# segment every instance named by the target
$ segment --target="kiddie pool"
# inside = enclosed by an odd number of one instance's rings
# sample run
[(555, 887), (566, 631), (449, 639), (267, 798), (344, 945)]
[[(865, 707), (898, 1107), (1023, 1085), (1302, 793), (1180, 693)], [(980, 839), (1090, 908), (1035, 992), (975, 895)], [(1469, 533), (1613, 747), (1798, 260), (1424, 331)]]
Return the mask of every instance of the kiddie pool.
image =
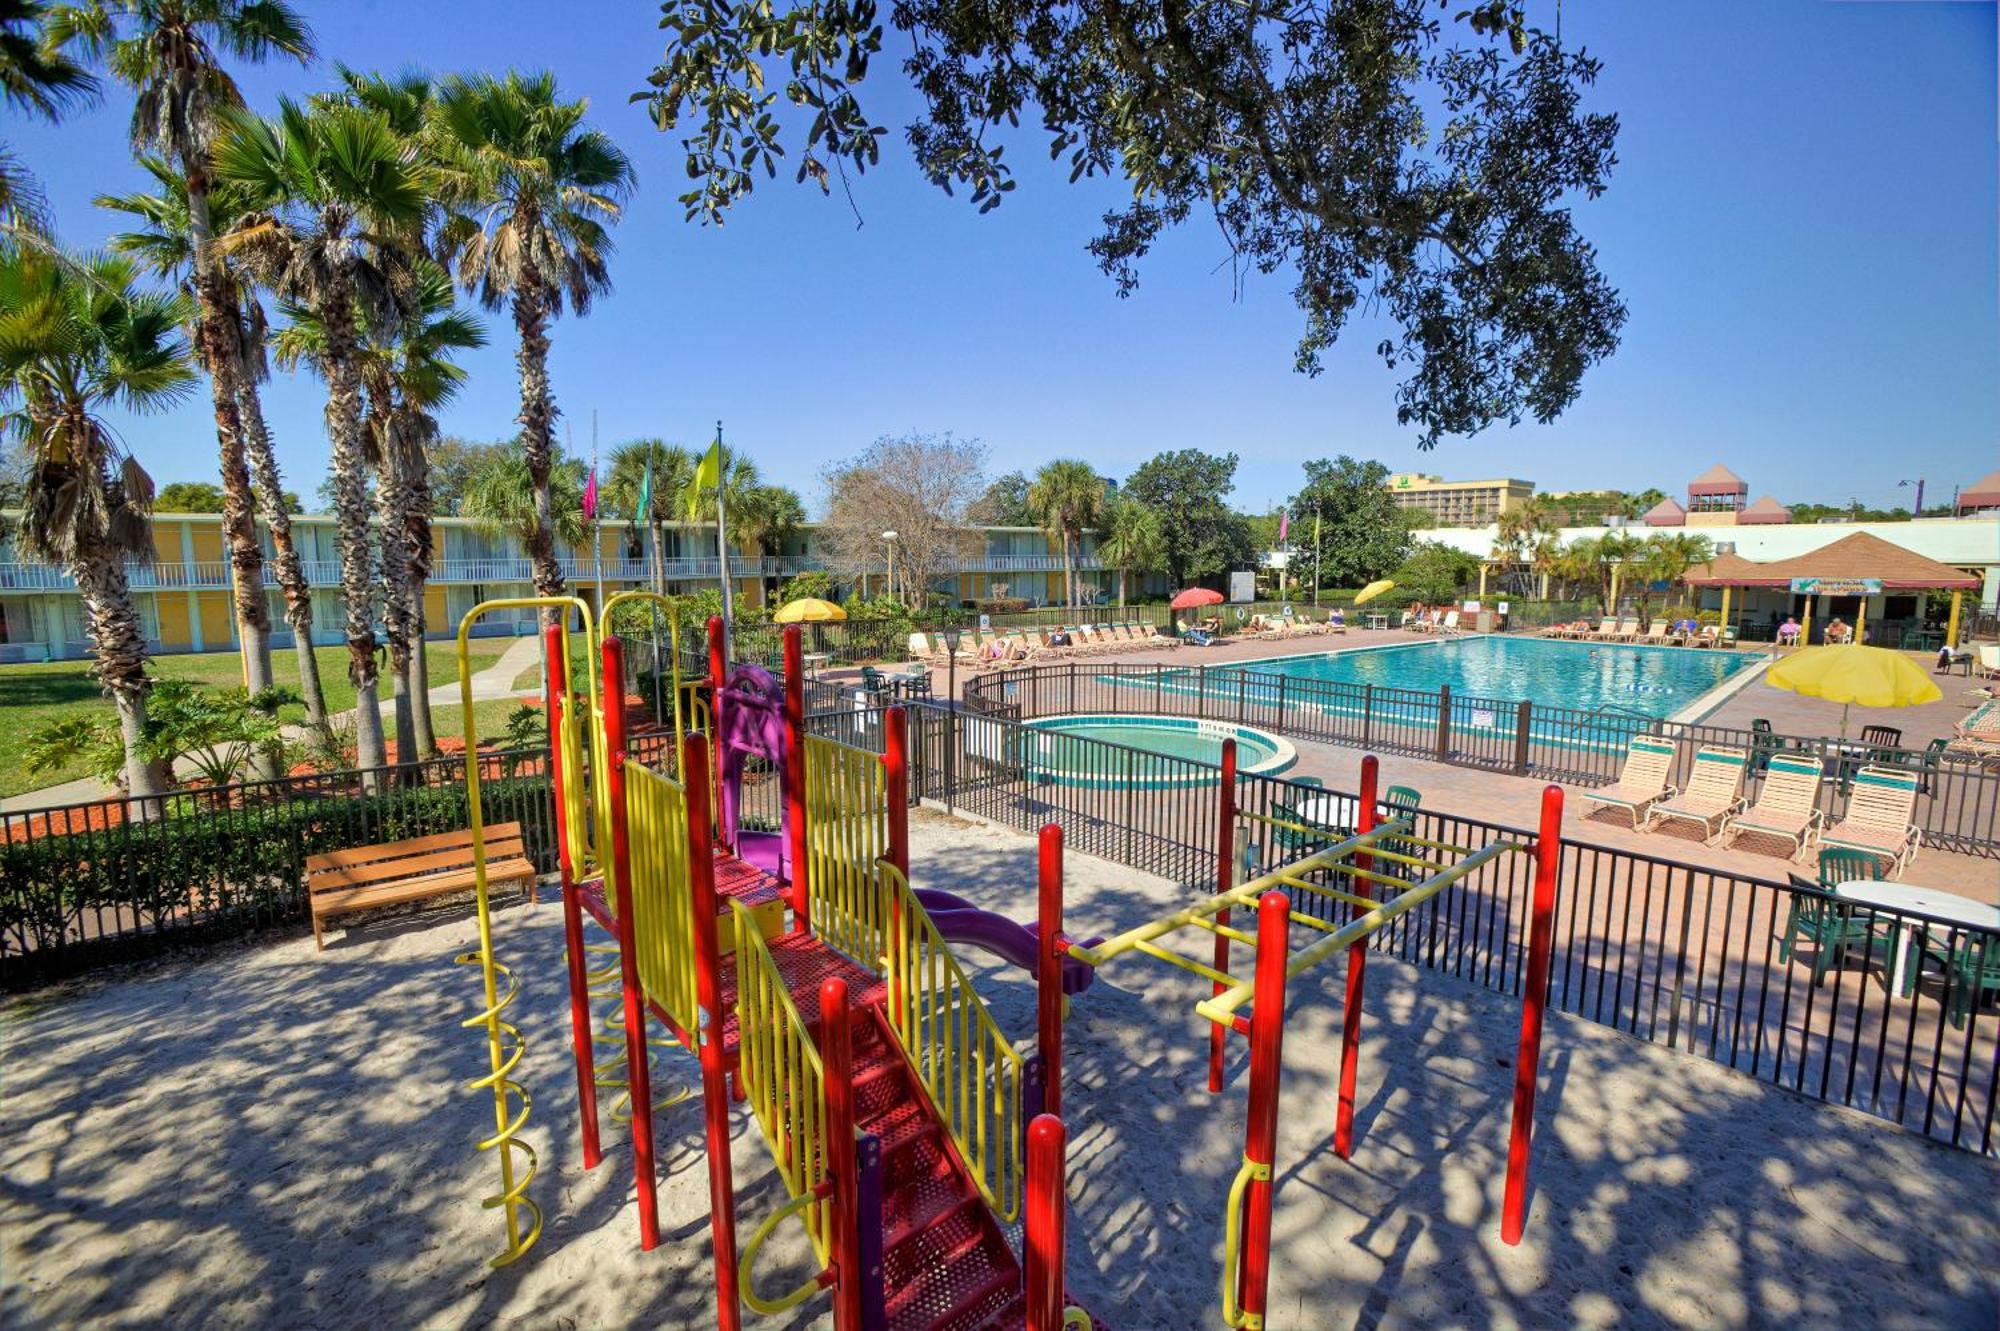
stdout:
[[(1089, 714), (1027, 721), (1021, 734), (1023, 763), (1032, 779), (1048, 780), (1069, 787), (1163, 789), (1215, 781), (1225, 740), (1236, 740), (1238, 773), (1276, 776), (1295, 765), (1298, 754), (1292, 743), (1268, 732), (1243, 725), (1192, 718), (1115, 714)], [(1191, 760), (1206, 766), (1196, 767), (1172, 759)]]

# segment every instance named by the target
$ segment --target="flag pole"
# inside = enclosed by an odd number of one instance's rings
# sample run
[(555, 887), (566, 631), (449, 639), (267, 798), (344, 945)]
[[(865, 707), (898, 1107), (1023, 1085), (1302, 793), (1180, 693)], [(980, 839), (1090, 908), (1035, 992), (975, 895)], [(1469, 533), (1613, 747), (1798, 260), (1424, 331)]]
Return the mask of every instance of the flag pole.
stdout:
[(1318, 608), (1320, 601), (1321, 577), (1321, 549), (1320, 545), (1321, 529), (1321, 516), (1316, 508), (1314, 531), (1315, 536), (1314, 547), (1315, 556), (1314, 569), (1314, 607)]
[(726, 528), (726, 505), (725, 498), (727, 465), (722, 446), (722, 422), (717, 420), (715, 445), (717, 457), (716, 482), (718, 560), (721, 589), (722, 616), (726, 630), (733, 627), (733, 598), (729, 567)]

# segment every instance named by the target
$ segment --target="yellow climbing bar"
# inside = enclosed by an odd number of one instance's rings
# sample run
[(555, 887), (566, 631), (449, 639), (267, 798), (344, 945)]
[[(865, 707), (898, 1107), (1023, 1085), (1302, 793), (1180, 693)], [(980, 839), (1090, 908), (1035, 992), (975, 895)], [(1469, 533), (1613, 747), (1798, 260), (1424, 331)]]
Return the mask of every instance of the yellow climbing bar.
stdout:
[(490, 1263), (497, 1268), (517, 1260), (537, 1241), (543, 1226), (542, 1210), (525, 1192), (538, 1164), (534, 1150), (518, 1136), (527, 1121), (531, 1102), (528, 1090), (512, 1076), (526, 1053), (526, 1043), (518, 1028), (501, 1016), (518, 996), (518, 984), (511, 971), (497, 960), (493, 941), (485, 834), (469, 647), (471, 627), (481, 616), (495, 610), (521, 608), (558, 610), (564, 652), (568, 649), (569, 611), (580, 613), (586, 643), (593, 639), (590, 606), (575, 598), (511, 598), (480, 603), (460, 621), (456, 644), (465, 745), (464, 771), (473, 862), (479, 947), (456, 958), (457, 963), (480, 966), (485, 1003), (461, 1024), (485, 1031), (489, 1056), (489, 1073), (469, 1083), (468, 1090), (491, 1093), (495, 1120), (495, 1134), (478, 1142), (478, 1150), (498, 1152), (501, 1176), (500, 1190), (482, 1200), (485, 1207), (503, 1211), (507, 1245)]
[(1242, 1216), (1245, 1193), (1252, 1182), (1269, 1182), (1273, 1175), (1272, 1166), (1254, 1161), (1245, 1154), (1227, 1196), (1221, 1293), (1223, 1318), (1227, 1326), (1245, 1331), (1260, 1331), (1265, 1321), (1260, 1314), (1245, 1313), (1238, 1305), (1236, 1295), (1242, 1233)]
[(809, 911), (814, 934), (841, 953), (880, 975), (889, 949), (887, 901), (875, 866), (888, 851), (888, 797), (881, 759), (876, 754), (826, 738), (805, 738), (805, 790)]

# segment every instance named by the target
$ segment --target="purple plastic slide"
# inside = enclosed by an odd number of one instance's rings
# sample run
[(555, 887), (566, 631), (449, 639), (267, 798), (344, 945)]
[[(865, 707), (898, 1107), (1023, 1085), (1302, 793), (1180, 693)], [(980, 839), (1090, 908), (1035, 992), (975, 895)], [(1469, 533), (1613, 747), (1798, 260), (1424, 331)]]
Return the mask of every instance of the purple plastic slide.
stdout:
[[(936, 889), (915, 889), (914, 894), (946, 941), (978, 947), (1026, 971), (1032, 979), (1037, 969), (1038, 932), (1035, 925), (1025, 925), (983, 909), (954, 894)], [(1095, 968), (1065, 957), (1062, 964), (1062, 989), (1067, 996), (1080, 993), (1094, 982)], [(1084, 944), (1092, 947), (1102, 939), (1089, 939)]]

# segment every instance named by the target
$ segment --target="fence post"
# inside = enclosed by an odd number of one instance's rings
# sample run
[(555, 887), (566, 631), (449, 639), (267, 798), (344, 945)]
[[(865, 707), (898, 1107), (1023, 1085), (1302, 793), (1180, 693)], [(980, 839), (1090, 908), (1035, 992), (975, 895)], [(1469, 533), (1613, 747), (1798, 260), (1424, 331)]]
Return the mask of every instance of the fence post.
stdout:
[(1285, 723), (1285, 697), (1287, 678), (1282, 672), (1278, 677), (1277, 692), (1274, 715), (1272, 725), (1283, 727)]
[(1064, 997), (1062, 980), (1063, 836), (1060, 825), (1052, 823), (1043, 826), (1039, 836), (1037, 954), (1037, 1051), (1043, 1062), (1044, 1087), (1043, 1106), (1045, 1114), (1059, 1114), (1061, 1101), (1061, 1043)]
[(1062, 1331), (1064, 1302), (1065, 1155), (1067, 1134), (1058, 1116), (1047, 1111), (1033, 1119), (1027, 1131), (1027, 1163), (1024, 1247), (1026, 1255), (1026, 1331)]
[(793, 933), (810, 932), (809, 857), (807, 833), (804, 683), (800, 626), (788, 625), (784, 628), (783, 647), (784, 789), (787, 849), (790, 859), (791, 898), (793, 911)]
[(1543, 1017), (1549, 981), (1554, 911), (1561, 850), (1563, 790), (1552, 784), (1545, 788), (1536, 851), (1536, 865), (1527, 970), (1524, 981), (1521, 1032), (1515, 1067), (1513, 1107), (1503, 1203), (1502, 1238), (1509, 1245), (1518, 1245), (1524, 1229), (1530, 1152)]
[[(1350, 1158), (1364, 988), (1367, 939), (1362, 937), (1348, 947), (1348, 968), (1344, 1008), (1334, 1143), (1336, 1154), (1344, 1160)], [(1379, 784), (1379, 760), (1371, 753), (1362, 759), (1356, 823), (1357, 833), (1372, 832), (1377, 823), (1377, 803)], [(1374, 897), (1369, 881), (1358, 877), (1352, 879), (1356, 895)], [(1372, 855), (1356, 854), (1354, 867), (1365, 872), (1373, 869)], [(1350, 907), (1350, 918), (1358, 918), (1363, 912), (1358, 903)]]
[(1284, 892), (1270, 892), (1258, 901), (1258, 940), (1250, 1034), (1251, 1050), (1249, 1103), (1244, 1160), (1263, 1176), (1252, 1175), (1245, 1204), (1239, 1303), (1246, 1325), (1263, 1325), (1266, 1312), (1274, 1187), (1271, 1175), (1274, 1162), (1281, 1066), (1290, 901)]
[[(1229, 892), (1233, 887), (1234, 854), (1233, 847), (1236, 806), (1237, 745), (1233, 738), (1222, 741), (1216, 865), (1218, 895)], [(1222, 1090), (1227, 1031), (1220, 1023), (1210, 1023), (1210, 1048), (1208, 1088), (1212, 1093)], [(1227, 974), (1230, 948), (1228, 936), (1219, 930), (1214, 936), (1213, 969)], [(1215, 915), (1216, 924), (1227, 928), (1231, 912), (1224, 908)], [(1213, 991), (1217, 996), (1227, 991), (1227, 986), (1216, 980)]]
[(1517, 773), (1526, 774), (1530, 767), (1530, 743), (1533, 705), (1531, 701), (1524, 699), (1518, 703), (1515, 744), (1514, 767)]
[(1362, 725), (1360, 741), (1362, 748), (1370, 747), (1372, 740), (1372, 710), (1374, 686), (1371, 682), (1363, 685)]
[(1435, 746), (1435, 760), (1441, 763), (1449, 762), (1450, 751), (1452, 697), (1449, 683), (1440, 686), (1437, 697), (1437, 726)]

